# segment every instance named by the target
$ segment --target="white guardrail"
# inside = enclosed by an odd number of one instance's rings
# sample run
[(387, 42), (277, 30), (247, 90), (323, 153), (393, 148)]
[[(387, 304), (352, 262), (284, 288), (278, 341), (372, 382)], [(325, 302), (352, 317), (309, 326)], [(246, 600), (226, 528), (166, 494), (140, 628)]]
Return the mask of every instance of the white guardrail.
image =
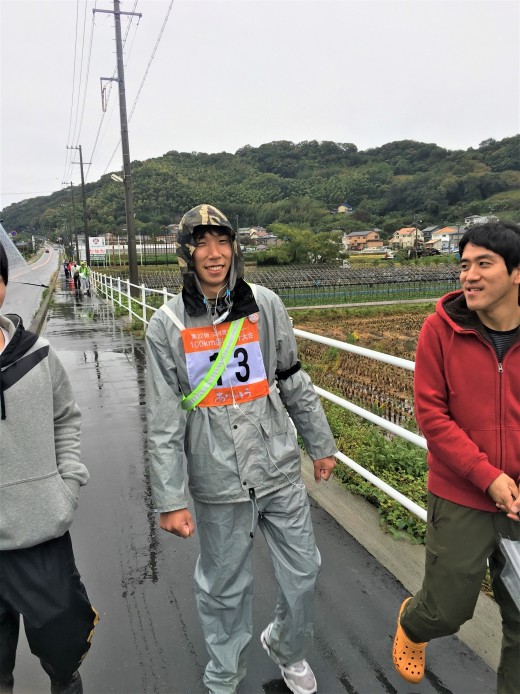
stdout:
[[(116, 305), (127, 310), (130, 318), (134, 317), (148, 326), (147, 312), (157, 310), (157, 306), (147, 304), (147, 298), (153, 296), (160, 297), (161, 304), (176, 296), (165, 288), (161, 290), (150, 289), (143, 285), (132, 285), (129, 280), (122, 280), (93, 271), (90, 278), (92, 287), (96, 293)], [(426, 440), (421, 436), (414, 433), (319, 387), (314, 386), (317, 393), (322, 397), (398, 436), (424, 449), (427, 448)], [(293, 329), (296, 336), (381, 362), (413, 371), (415, 367), (415, 362), (297, 329)], [(422, 520), (426, 522), (426, 510), (377, 477), (350, 458), (339, 451), (335, 457), (345, 464)], [(136, 296), (130, 295), (133, 286)]]

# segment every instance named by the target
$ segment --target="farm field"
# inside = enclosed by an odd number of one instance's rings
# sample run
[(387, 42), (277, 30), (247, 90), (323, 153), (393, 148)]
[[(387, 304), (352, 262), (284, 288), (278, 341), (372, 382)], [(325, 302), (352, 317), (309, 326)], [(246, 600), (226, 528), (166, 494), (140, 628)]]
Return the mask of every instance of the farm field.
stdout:
[[(408, 263), (401, 265), (363, 265), (346, 269), (336, 266), (319, 265), (261, 268), (247, 267), (245, 277), (247, 281), (268, 287), (277, 293), (287, 307), (323, 306), (333, 304), (355, 303), (424, 298), (434, 299), (458, 286), (458, 270), (455, 264), (440, 264), (434, 265)], [(160, 289), (166, 287), (168, 291), (175, 293), (181, 290), (182, 282), (179, 268), (167, 270), (150, 267), (139, 267), (139, 282), (149, 288)], [(101, 271), (127, 280), (127, 269), (109, 268)]]
[[(313, 342), (309, 340), (299, 340), (300, 354), (317, 385), (336, 393), (400, 425), (415, 429), (415, 421), (413, 415), (413, 373), (409, 371)], [(415, 305), (393, 305), (381, 307), (323, 309), (292, 312), (295, 328), (322, 335), (414, 361), (418, 334), (425, 317), (435, 309), (433, 302)]]

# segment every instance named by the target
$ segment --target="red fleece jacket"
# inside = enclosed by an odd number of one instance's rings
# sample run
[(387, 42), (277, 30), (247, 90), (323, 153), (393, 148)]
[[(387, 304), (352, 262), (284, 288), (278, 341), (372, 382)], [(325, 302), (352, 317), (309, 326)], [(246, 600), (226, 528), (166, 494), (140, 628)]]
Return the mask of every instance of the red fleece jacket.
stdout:
[(446, 295), (437, 302), (436, 312), (427, 318), (421, 330), (417, 347), (414, 385), (416, 419), (428, 443), (428, 489), (435, 495), (464, 506), (491, 512), (497, 511), (493, 501), (486, 491), (491, 482), (504, 471), (518, 483), (520, 479), (520, 329), (517, 330), (516, 342), (509, 348), (500, 364), (491, 340), (475, 313), (467, 308), (462, 292), (458, 291)]

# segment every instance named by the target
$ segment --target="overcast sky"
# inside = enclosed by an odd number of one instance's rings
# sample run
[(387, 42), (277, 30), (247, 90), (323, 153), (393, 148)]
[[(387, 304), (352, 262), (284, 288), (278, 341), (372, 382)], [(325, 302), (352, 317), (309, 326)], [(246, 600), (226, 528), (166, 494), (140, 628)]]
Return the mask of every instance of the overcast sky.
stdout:
[[(277, 140), (328, 140), (353, 143), (362, 150), (405, 138), (437, 144), (450, 149), (468, 149), (489, 138), (502, 139), (520, 131), (519, 4), (517, 0), (178, 0), (124, 0), (121, 11), (142, 13), (141, 19), (121, 16), (124, 45), (127, 113), (135, 109), (129, 123), (130, 155), (133, 160), (159, 156), (169, 151), (234, 152), (245, 144), (254, 146)], [(64, 181), (80, 184), (79, 153), (66, 147), (81, 145), (88, 183), (108, 172), (122, 172), (117, 83), (106, 81), (108, 104), (103, 116), (100, 79), (116, 75), (114, 15), (94, 12), (92, 8), (114, 10), (112, 0), (0, 0), (1, 44), (0, 207), (61, 189)]]

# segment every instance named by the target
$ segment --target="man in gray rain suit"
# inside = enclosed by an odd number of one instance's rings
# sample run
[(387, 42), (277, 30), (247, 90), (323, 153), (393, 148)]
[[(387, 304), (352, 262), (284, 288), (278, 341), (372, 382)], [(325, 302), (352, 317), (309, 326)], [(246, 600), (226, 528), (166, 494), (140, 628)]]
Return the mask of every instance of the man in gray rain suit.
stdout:
[(336, 445), (309, 376), (301, 369), (290, 319), (279, 297), (265, 287), (248, 285), (243, 279), (243, 260), (232, 226), (220, 211), (209, 205), (200, 205), (187, 212), (180, 222), (178, 256), (183, 278), (183, 291), (154, 314), (147, 331), (147, 404), (152, 490), (162, 529), (184, 538), (194, 535), (195, 525), (187, 506), (183, 470), (183, 453), (187, 458), (189, 487), (194, 503), (201, 550), (195, 570), (195, 597), (210, 659), (203, 680), (211, 694), (233, 693), (246, 674), (246, 650), (252, 634), (252, 548), (255, 529), (260, 526), (270, 549), (279, 590), (274, 619), (261, 634), (262, 646), (279, 666), (288, 688), (296, 694), (312, 694), (317, 687), (314, 675), (305, 659), (312, 644), (314, 589), (321, 559), (315, 543), (307, 495), (300, 473), (300, 453), (290, 415), (314, 463), (315, 481), (328, 480), (335, 464)]

